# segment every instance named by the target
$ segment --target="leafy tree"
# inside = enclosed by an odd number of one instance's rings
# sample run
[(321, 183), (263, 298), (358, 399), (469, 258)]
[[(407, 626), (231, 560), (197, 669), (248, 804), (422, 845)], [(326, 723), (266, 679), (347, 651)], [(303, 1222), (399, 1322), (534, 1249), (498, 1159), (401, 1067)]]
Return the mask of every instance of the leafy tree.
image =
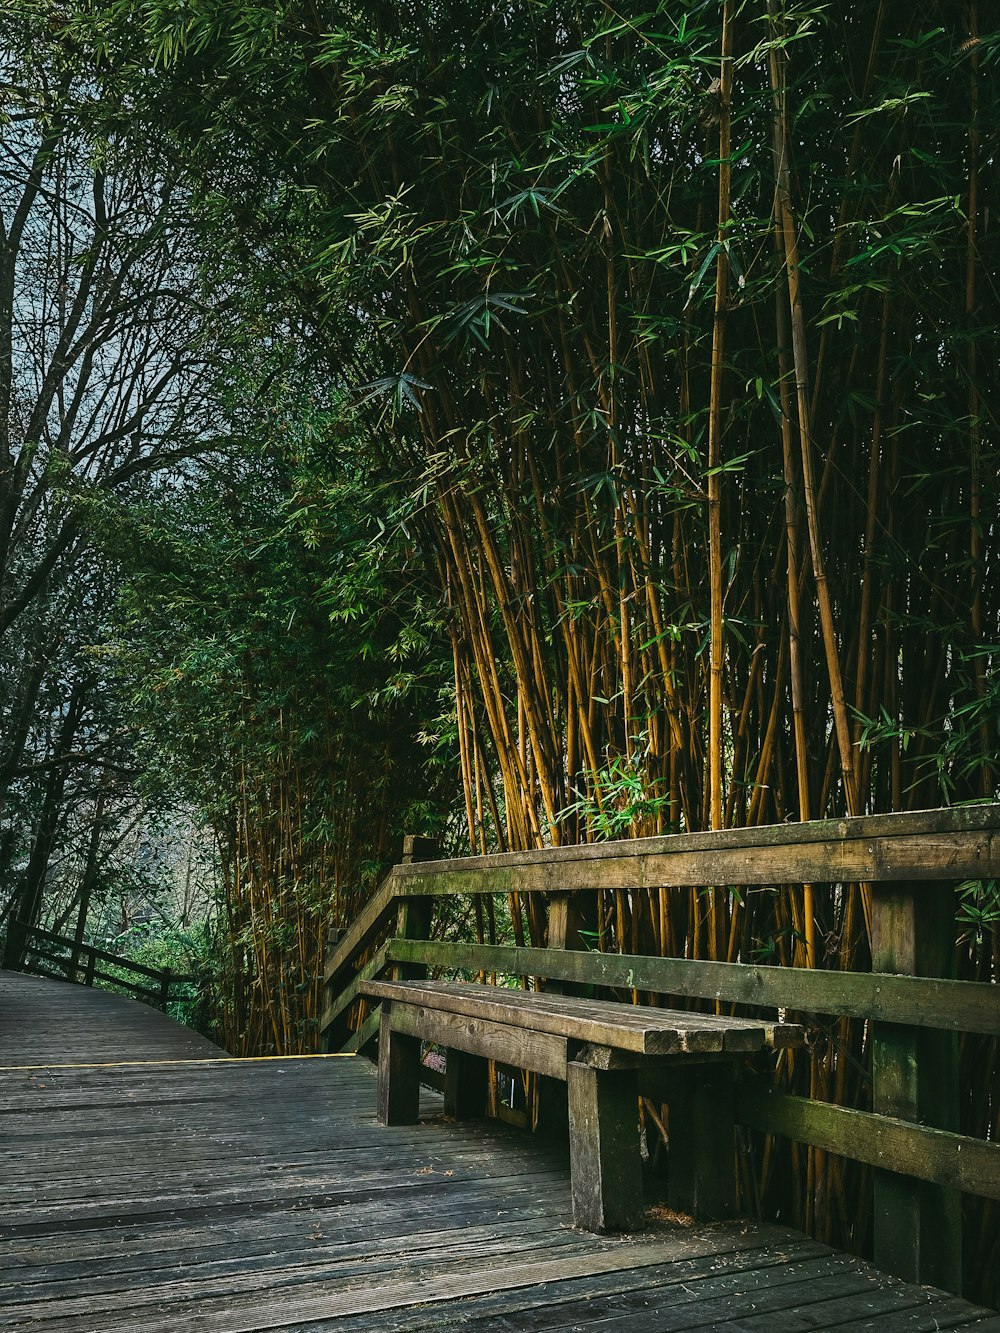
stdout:
[[(212, 310), (202, 302), (192, 248), (186, 187), (158, 129), (122, 136), (122, 87), (67, 29), (69, 15), (29, 2), (0, 15), (0, 119), (4, 148), (0, 166), (0, 688), (0, 876), (6, 892), (0, 910), (12, 923), (32, 923), (51, 910), (58, 925), (80, 907), (77, 929), (82, 931), (97, 872), (108, 864), (142, 806), (132, 791), (135, 768), (120, 710), (106, 688), (99, 649), (113, 603), (116, 557), (95, 549), (94, 531), (106, 506), (148, 493), (152, 479), (212, 445), (217, 427), (208, 391), (220, 354), (216, 334), (225, 299), (217, 293)], [(20, 934), (15, 928), (7, 934), (6, 962), (20, 957)], [(59, 879), (78, 874), (61, 903)], [(47, 885), (57, 895), (46, 905)]]
[[(453, 727), (440, 625), (426, 612), (425, 573), (404, 540), (391, 540), (378, 523), (384, 497), (359, 470), (356, 438), (336, 411), (306, 400), (276, 406), (254, 449), (248, 442), (192, 475), (187, 485), (166, 487), (147, 505), (124, 508), (108, 539), (133, 551), (123, 593), (125, 616), (118, 641), (116, 664), (151, 765), (166, 763), (178, 797), (203, 813), (218, 841), (223, 887), (213, 945), (217, 1034), (234, 1054), (314, 1050), (325, 933), (350, 922), (385, 867), (398, 859), (405, 830), (439, 826), (453, 780)], [(439, 730), (429, 735), (425, 719), (440, 713)]]

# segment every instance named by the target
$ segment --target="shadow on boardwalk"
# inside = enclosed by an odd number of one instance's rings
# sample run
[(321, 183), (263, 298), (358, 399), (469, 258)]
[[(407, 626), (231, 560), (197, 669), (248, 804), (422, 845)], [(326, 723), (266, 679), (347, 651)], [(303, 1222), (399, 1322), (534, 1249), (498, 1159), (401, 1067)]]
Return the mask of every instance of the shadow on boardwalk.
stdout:
[(438, 1330), (659, 1333), (689, 1329), (776, 1333), (820, 1329), (921, 1330), (963, 1328), (999, 1333), (1000, 1318), (939, 1293), (895, 1282), (796, 1233), (751, 1222), (686, 1228), (659, 1226), (630, 1237), (596, 1237), (571, 1230), (568, 1173), (563, 1150), (487, 1123), (452, 1125), (436, 1115), (438, 1100), (428, 1094), (424, 1109), (431, 1123), (389, 1130), (375, 1124), (373, 1070), (357, 1056), (234, 1062), (196, 1035), (132, 1001), (70, 985), (0, 972), (0, 1119), (4, 1149), (4, 1212), (0, 1224), (0, 1327), (70, 1333), (136, 1329), (146, 1333), (240, 1333), (252, 1330), (337, 1330), (344, 1333)]

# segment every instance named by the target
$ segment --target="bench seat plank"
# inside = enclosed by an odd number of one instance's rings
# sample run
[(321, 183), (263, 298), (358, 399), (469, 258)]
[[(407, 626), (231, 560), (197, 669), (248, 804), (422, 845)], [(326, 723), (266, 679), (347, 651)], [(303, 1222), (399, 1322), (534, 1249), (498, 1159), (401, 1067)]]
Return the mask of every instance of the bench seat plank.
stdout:
[[(802, 1031), (795, 1025), (684, 1012), (576, 997), (523, 991), (479, 984), (436, 982), (389, 982), (363, 981), (361, 991), (370, 998), (400, 1002), (432, 1010), (509, 1025), (524, 1032), (546, 1033), (599, 1046), (606, 1046), (648, 1056), (683, 1054), (734, 1053), (759, 1050), (766, 1045), (794, 1045)], [(442, 1040), (427, 1034), (427, 1040)]]
[(393, 995), (390, 999), (389, 1022), (393, 1031), (504, 1064), (526, 1069), (565, 1081), (569, 1042), (565, 1037), (494, 1022), (480, 1016), (471, 1016), (408, 1003)]

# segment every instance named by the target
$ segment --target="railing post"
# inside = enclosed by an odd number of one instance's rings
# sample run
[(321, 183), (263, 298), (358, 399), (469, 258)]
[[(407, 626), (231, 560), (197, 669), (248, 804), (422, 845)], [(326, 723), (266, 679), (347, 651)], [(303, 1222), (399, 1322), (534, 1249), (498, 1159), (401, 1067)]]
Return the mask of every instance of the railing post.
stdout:
[(158, 1003), (160, 1008), (165, 1011), (169, 998), (169, 994), (171, 982), (171, 969), (168, 967), (163, 970), (161, 978)]
[[(425, 895), (415, 895), (402, 898), (397, 909), (396, 937), (417, 940), (425, 940), (429, 938), (433, 908), (433, 897)], [(404, 839), (402, 863), (406, 864), (437, 859), (438, 845), (435, 839), (423, 836), (407, 835)], [(426, 965), (417, 963), (395, 963), (393, 969), (393, 980), (417, 980), (426, 978), (427, 970)]]
[[(907, 1281), (938, 1286), (959, 1294), (962, 1280), (961, 1201), (960, 1192), (879, 1169), (874, 1172), (874, 1259), (876, 1266)], [(873, 1112), (950, 1131), (959, 1129), (958, 1034), (875, 1021), (872, 1026)], [(872, 961), (873, 971), (918, 976), (955, 977), (954, 895), (950, 885), (924, 881), (916, 884), (872, 884)]]
[[(547, 947), (553, 950), (579, 949), (584, 945), (580, 931), (584, 926), (584, 918), (579, 905), (580, 893), (558, 891), (548, 894), (548, 916)], [(568, 1134), (568, 1095), (566, 1082), (538, 1075), (537, 1101), (534, 1122), (534, 1129), (564, 1137)], [(569, 982), (546, 980), (546, 990), (553, 994), (571, 994), (584, 989)]]
[(28, 943), (29, 925), (20, 919), (16, 915), (12, 915), (8, 927), (1, 967), (18, 972), (23, 970)]
[[(336, 996), (331, 984), (325, 980), (320, 987), (320, 1001), (321, 1011), (319, 1020), (318, 1045), (321, 1053), (331, 1053), (338, 1049), (338, 1038), (332, 1027), (325, 1031), (322, 1027), (323, 1016), (334, 1001)], [(323, 977), (327, 973), (338, 945), (345, 932), (344, 928), (329, 925), (324, 940), (322, 961)]]
[(336, 927), (331, 925), (327, 929), (324, 942), (323, 961), (324, 971), (329, 965), (338, 944), (344, 933), (344, 929), (340, 927)]
[(86, 986), (93, 987), (96, 964), (96, 956), (93, 948), (87, 948), (87, 963), (85, 972), (84, 983)]
[[(548, 894), (548, 916), (547, 947), (553, 949), (582, 950), (588, 948), (584, 936), (596, 926), (596, 891), (577, 890), (573, 891), (553, 891)], [(555, 993), (593, 995), (592, 986), (577, 983), (549, 981), (546, 988)]]

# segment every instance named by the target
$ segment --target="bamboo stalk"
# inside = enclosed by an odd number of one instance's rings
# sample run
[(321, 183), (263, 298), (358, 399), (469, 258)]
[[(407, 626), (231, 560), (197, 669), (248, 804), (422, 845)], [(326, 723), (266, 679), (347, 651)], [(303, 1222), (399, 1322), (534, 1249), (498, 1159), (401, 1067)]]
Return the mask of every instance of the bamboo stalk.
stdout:
[(790, 312), (804, 498), (811, 556), (826, 657), (846, 808), (850, 816), (859, 812), (852, 745), (830, 593), (825, 570), (812, 461), (813, 444), (809, 408), (809, 373), (805, 318), (799, 278), (800, 267), (797, 236), (792, 208), (788, 134), (786, 128), (787, 110), (784, 104), (784, 57), (777, 47), (777, 0), (769, 0), (769, 13), (772, 29), (770, 67), (775, 109), (775, 168), (777, 197)]

